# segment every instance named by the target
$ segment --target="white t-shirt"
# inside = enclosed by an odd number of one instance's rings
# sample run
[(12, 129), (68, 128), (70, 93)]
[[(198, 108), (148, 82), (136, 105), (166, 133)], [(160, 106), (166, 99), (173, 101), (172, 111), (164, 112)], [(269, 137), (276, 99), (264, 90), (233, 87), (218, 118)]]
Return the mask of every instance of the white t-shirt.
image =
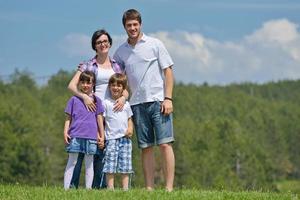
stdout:
[(163, 70), (173, 65), (173, 62), (170, 56), (165, 47), (161, 41), (155, 38), (147, 36), (144, 33), (140, 41), (133, 47), (127, 42), (123, 43), (116, 51), (114, 55), (114, 58), (119, 65), (124, 69), (128, 78), (128, 82), (131, 92), (130, 104), (134, 105), (147, 102), (160, 101), (164, 101), (164, 79)]
[(104, 109), (105, 110), (103, 114), (103, 115), (105, 119), (105, 139), (107, 140), (120, 138), (125, 136), (125, 134), (128, 128), (128, 120), (133, 114), (129, 103), (127, 101), (125, 104), (123, 108), (123, 110), (117, 112), (113, 111), (115, 100), (111, 99), (112, 98), (108, 98), (103, 101)]
[(96, 79), (96, 89), (95, 93), (97, 97), (98, 97), (103, 101), (105, 99), (109, 98), (110, 94), (108, 87), (108, 82), (110, 77), (115, 73), (113, 69), (112, 68), (108, 69), (103, 68), (99, 67), (98, 66), (98, 71)]

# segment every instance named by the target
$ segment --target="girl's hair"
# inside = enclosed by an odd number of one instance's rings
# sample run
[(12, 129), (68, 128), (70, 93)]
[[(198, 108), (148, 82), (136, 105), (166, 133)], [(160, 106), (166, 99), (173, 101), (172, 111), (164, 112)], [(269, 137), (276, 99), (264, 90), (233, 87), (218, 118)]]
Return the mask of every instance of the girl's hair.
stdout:
[(141, 15), (137, 10), (133, 9), (128, 9), (130, 10), (125, 11), (123, 15), (122, 22), (124, 27), (125, 27), (126, 21), (129, 20), (136, 20), (141, 24), (142, 24), (142, 20)]
[(95, 74), (91, 71), (85, 71), (81, 73), (79, 78), (79, 82), (86, 82), (84, 81), (88, 82), (92, 82), (94, 85), (96, 81), (95, 76)]
[(112, 43), (112, 39), (110, 35), (106, 30), (102, 29), (101, 29), (99, 30), (98, 30), (94, 32), (91, 40), (91, 43), (93, 50), (97, 51), (96, 50), (96, 42), (99, 37), (103, 35), (106, 35), (108, 38), (108, 40), (110, 44), (111, 47)]
[(111, 85), (114, 83), (121, 84), (124, 90), (125, 88), (126, 90), (127, 84), (127, 78), (125, 74), (117, 73), (114, 74), (110, 77), (108, 85), (110, 86)]

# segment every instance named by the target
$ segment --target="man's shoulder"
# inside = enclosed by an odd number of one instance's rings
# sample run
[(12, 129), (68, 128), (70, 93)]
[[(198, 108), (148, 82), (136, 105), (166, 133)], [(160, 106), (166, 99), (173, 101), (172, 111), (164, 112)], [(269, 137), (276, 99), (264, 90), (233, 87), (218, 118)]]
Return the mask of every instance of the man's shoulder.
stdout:
[(161, 40), (153, 36), (145, 35), (144, 33), (143, 40), (147, 42), (151, 42), (156, 43), (157, 42), (161, 42)]
[(125, 48), (126, 48), (128, 43), (126, 41), (122, 43), (116, 50), (116, 52), (117, 52)]

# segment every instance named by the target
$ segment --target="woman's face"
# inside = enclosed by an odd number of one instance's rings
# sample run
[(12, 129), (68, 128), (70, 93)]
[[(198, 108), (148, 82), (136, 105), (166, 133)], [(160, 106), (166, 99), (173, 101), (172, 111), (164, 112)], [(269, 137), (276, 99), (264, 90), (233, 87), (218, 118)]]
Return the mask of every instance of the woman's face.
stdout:
[(111, 46), (109, 42), (108, 36), (104, 34), (102, 35), (96, 40), (95, 44), (96, 52), (101, 54), (102, 53), (108, 53), (109, 50)]

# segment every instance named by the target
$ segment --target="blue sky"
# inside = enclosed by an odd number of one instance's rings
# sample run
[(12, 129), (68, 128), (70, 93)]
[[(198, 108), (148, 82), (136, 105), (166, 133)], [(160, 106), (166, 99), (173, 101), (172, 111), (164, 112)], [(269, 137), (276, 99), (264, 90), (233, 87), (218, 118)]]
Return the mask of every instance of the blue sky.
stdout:
[(60, 69), (71, 71), (75, 69), (78, 63), (95, 55), (90, 46), (90, 38), (94, 31), (100, 28), (104, 28), (111, 33), (114, 43), (110, 53), (127, 38), (121, 23), (121, 18), (124, 11), (130, 8), (136, 8), (142, 13), (143, 23), (142, 29), (146, 34), (156, 36), (164, 42), (175, 63), (174, 68), (175, 77), (177, 82), (200, 84), (204, 82), (211, 84), (225, 84), (247, 82), (261, 83), (286, 79), (300, 79), (300, 1), (296, 0), (187, 0), (112, 0), (108, 1), (92, 0), (83, 1), (75, 0), (70, 1), (58, 0), (45, 1), (31, 0), (22, 1), (12, 0), (0, 0), (0, 78), (5, 79), (17, 69), (30, 71), (37, 77), (54, 75)]

